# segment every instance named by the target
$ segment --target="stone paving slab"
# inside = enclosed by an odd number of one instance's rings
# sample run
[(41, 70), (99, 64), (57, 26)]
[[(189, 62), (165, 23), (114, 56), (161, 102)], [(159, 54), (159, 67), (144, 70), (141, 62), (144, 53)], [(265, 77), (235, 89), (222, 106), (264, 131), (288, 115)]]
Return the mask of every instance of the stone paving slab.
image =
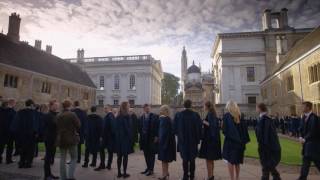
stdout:
[[(43, 178), (43, 161), (40, 156), (34, 160), (33, 168), (29, 169), (18, 169), (17, 163), (11, 164), (10, 165), (0, 164), (0, 180), (19, 180), (17, 179), (26, 180), (31, 180), (35, 179)], [(143, 176), (139, 173), (145, 169), (145, 164), (142, 153), (138, 152), (129, 156), (128, 169), (128, 173), (132, 176), (127, 180), (154, 180), (161, 176), (161, 162), (157, 161), (156, 163), (154, 176), (150, 177)], [(94, 171), (93, 168), (82, 168), (79, 163), (76, 170), (76, 176), (77, 180), (115, 180), (117, 172), (116, 167), (116, 159), (114, 159), (113, 165), (110, 171), (106, 169), (99, 172)], [(260, 170), (260, 166), (254, 163), (246, 163), (241, 166), (241, 180), (258, 180), (261, 174)], [(228, 173), (227, 167), (225, 162), (223, 160), (215, 162), (215, 176), (217, 180), (225, 180), (230, 179)], [(170, 163), (170, 180), (176, 180), (181, 179), (182, 173), (182, 168), (181, 159), (179, 158), (177, 162)], [(206, 177), (206, 168), (205, 161), (201, 159), (197, 159), (196, 164), (197, 164), (196, 175), (196, 180), (204, 180)], [(281, 171), (281, 175), (283, 180), (295, 180), (298, 176), (298, 172)], [(55, 163), (52, 169), (55, 175), (59, 175), (58, 170), (59, 163), (59, 159), (57, 157)], [(320, 176), (318, 172), (309, 176), (309, 180), (319, 180)]]

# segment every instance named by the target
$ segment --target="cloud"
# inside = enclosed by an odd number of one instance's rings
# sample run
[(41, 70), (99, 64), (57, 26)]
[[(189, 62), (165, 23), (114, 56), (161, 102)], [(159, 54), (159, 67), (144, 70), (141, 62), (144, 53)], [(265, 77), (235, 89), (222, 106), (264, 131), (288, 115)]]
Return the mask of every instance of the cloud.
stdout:
[(150, 54), (156, 58), (161, 60), (164, 71), (170, 72), (180, 76), (180, 58), (182, 47), (186, 45), (190, 62), (194, 60), (201, 63), (204, 70), (210, 69), (211, 65), (210, 53), (216, 34), (220, 32), (231, 32), (261, 30), (261, 14), (265, 8), (279, 10), (284, 7), (289, 8), (289, 25), (301, 28), (306, 27), (313, 27), (319, 25), (320, 7), (320, 0), (286, 0), (280, 1), (272, 0), (147, 0), (46, 0), (0, 0), (0, 24), (6, 32), (9, 13), (18, 12), (22, 16), (21, 33), (21, 40), (28, 40), (32, 45), (35, 39), (41, 39), (44, 43), (53, 45), (53, 53), (64, 58), (75, 57), (77, 48), (85, 48), (85, 56), (99, 56), (141, 54)]

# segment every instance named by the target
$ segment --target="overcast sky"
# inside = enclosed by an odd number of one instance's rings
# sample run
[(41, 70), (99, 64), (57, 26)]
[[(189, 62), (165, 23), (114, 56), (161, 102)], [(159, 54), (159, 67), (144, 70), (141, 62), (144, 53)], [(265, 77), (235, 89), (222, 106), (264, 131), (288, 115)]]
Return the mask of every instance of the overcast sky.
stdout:
[(279, 10), (284, 7), (289, 8), (289, 25), (300, 28), (320, 26), (320, 0), (218, 0), (0, 0), (0, 27), (7, 34), (8, 15), (13, 12), (19, 13), (22, 19), (20, 39), (28, 41), (33, 46), (35, 38), (42, 40), (42, 48), (47, 44), (53, 45), (53, 54), (65, 58), (75, 57), (77, 48), (85, 48), (85, 57), (94, 56), (101, 56), (149, 54), (162, 61), (163, 70), (180, 76), (180, 63), (182, 47), (186, 46), (190, 65), (193, 59), (197, 64), (201, 63), (203, 71), (207, 71), (211, 66), (210, 53), (217, 33), (226, 32), (252, 31), (261, 29), (261, 14), (265, 8)]

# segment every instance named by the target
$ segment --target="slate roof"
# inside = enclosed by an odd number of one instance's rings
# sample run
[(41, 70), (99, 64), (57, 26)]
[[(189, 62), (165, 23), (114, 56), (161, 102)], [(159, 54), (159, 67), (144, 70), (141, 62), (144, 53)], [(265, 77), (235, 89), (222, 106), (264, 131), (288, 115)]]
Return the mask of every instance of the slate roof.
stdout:
[(187, 71), (188, 75), (190, 73), (201, 73), (200, 70), (200, 68), (193, 64), (193, 65), (188, 68)]
[(70, 63), (58, 57), (51, 54), (46, 53), (45, 51), (39, 50), (25, 43), (21, 42), (15, 42), (11, 41), (8, 37), (3, 34), (0, 34), (0, 63), (20, 68), (27, 70), (54, 77), (75, 83), (90, 87), (95, 88), (94, 84), (91, 80), (87, 73), (82, 70), (76, 65)]

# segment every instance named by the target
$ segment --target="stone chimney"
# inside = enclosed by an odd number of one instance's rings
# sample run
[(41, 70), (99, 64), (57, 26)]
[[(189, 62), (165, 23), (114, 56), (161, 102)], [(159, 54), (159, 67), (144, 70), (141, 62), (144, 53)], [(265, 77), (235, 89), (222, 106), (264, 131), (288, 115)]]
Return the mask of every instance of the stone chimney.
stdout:
[(270, 29), (272, 27), (271, 24), (271, 10), (269, 9), (265, 9), (263, 14), (262, 17), (262, 29), (265, 30)]
[(52, 54), (52, 46), (50, 45), (46, 45), (46, 51), (48, 54)]
[(13, 13), (9, 16), (9, 20), (8, 31), (7, 36), (12, 40), (18, 42), (20, 39), (19, 35), (20, 27), (21, 18), (20, 18), (19, 14), (15, 13)]
[(78, 49), (77, 52), (77, 59), (80, 60), (84, 58), (84, 49)]
[(282, 8), (280, 14), (280, 23), (281, 21), (280, 26), (281, 28), (285, 28), (289, 27), (288, 24), (288, 18), (287, 14), (288, 10), (287, 8)]
[(35, 40), (35, 45), (33, 46), (37, 49), (41, 50), (41, 42), (42, 44), (41, 40)]

